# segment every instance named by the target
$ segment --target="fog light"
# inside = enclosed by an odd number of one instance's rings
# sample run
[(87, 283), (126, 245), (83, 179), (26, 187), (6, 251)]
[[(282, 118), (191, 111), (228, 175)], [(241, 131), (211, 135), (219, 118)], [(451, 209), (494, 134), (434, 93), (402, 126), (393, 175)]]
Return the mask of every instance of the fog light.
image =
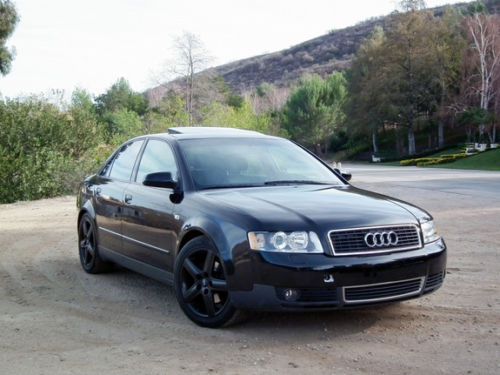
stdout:
[(284, 292), (284, 296), (285, 300), (290, 301), (295, 301), (299, 298), (300, 294), (298, 290), (294, 289), (285, 289)]

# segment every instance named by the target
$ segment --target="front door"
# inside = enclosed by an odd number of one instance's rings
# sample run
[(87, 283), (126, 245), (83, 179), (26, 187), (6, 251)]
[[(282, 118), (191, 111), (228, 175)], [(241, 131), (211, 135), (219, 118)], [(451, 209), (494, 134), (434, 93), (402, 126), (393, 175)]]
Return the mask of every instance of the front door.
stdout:
[(173, 177), (177, 179), (178, 171), (175, 157), (170, 146), (166, 141), (159, 139), (151, 139), (147, 142), (137, 169), (137, 174), (125, 192), (125, 204), (123, 210), (122, 228), (124, 253), (128, 256), (170, 272), (173, 270), (173, 256), (176, 246), (176, 234), (179, 224), (175, 217), (175, 205), (170, 200), (170, 196), (174, 191), (170, 189), (149, 187), (142, 184), (147, 174), (161, 172), (170, 172)]

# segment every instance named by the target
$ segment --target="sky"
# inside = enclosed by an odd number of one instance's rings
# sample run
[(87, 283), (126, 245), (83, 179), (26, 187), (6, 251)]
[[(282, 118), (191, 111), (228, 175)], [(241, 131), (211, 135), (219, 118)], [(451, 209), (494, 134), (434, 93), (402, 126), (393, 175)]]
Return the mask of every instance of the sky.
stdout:
[[(5, 97), (13, 97), (50, 92), (54, 89), (63, 90), (67, 95), (76, 87), (83, 88), (96, 95), (102, 93), (120, 77), (125, 77), (134, 89), (140, 91), (156, 85), (158, 74), (165, 62), (174, 59), (173, 39), (186, 31), (196, 34), (201, 39), (212, 58), (211, 65), (218, 65), (243, 58), (287, 48), (304, 41), (324, 34), (333, 29), (343, 28), (372, 17), (388, 14), (396, 8), (395, 0), (164, 0), (13, 0), (21, 18), (14, 33), (7, 43), (16, 49), (16, 56), (10, 73), (5, 77), (0, 77), (0, 93)], [(457, 2), (452, 0), (427, 0), (428, 7)]]

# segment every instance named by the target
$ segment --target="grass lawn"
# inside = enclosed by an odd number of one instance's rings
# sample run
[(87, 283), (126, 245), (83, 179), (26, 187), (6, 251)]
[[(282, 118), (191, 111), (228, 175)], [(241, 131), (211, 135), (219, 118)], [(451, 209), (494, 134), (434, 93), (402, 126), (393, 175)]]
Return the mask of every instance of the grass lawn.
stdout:
[(483, 170), (500, 171), (500, 149), (495, 149), (462, 159), (455, 161), (455, 162), (431, 166), (426, 166), (432, 168), (438, 168), (461, 169), (468, 169)]
[(456, 154), (463, 153), (465, 149), (465, 147), (462, 147), (458, 148), (453, 148), (447, 149), (437, 153), (427, 156), (426, 157), (432, 158), (436, 158), (441, 156), (444, 155)]
[[(455, 148), (450, 148), (439, 152), (437, 153), (425, 156), (423, 157), (430, 158), (436, 158), (445, 155), (456, 154), (465, 152), (464, 151), (465, 147), (453, 147)], [(387, 166), (400, 166), (400, 161), (393, 161), (389, 162), (381, 162), (380, 165)]]

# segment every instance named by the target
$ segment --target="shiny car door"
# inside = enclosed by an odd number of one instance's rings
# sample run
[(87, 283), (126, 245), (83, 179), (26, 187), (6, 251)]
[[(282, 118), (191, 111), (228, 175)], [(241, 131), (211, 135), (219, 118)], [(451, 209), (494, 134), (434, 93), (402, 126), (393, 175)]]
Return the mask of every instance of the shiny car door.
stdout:
[(172, 272), (173, 266), (173, 260), (172, 256), (176, 245), (176, 234), (179, 229), (179, 223), (175, 218), (175, 206), (170, 200), (170, 196), (174, 191), (170, 189), (144, 186), (142, 182), (148, 173), (169, 172), (177, 179), (178, 171), (176, 160), (173, 152), (168, 142), (162, 139), (156, 139), (152, 138), (147, 141), (137, 168), (136, 176), (125, 191), (125, 205), (123, 211), (122, 232), (124, 253), (128, 256), (145, 263), (167, 271)]
[(96, 179), (96, 183), (93, 187), (94, 195), (94, 206), (96, 214), (96, 222), (98, 230), (99, 246), (111, 251), (122, 252), (122, 240), (121, 236), (122, 228), (122, 215), (124, 192), (126, 187), (129, 183), (136, 160), (143, 143), (143, 139), (138, 141), (130, 142), (122, 146), (108, 164), (104, 168)]

